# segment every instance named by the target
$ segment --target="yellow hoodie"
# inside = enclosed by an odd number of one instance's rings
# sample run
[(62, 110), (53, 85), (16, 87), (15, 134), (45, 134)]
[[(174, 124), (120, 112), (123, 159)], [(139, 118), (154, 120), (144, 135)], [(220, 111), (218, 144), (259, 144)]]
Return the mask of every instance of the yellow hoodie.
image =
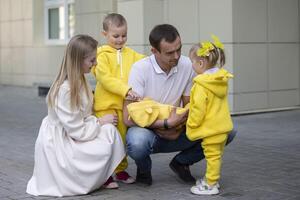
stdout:
[(190, 109), (188, 118), (187, 123), (187, 137), (192, 141), (220, 134), (228, 133), (232, 130), (233, 126), (231, 118), (230, 113), (227, 97), (228, 85), (228, 79), (234, 77), (229, 72), (222, 68), (215, 73), (211, 74), (202, 74), (195, 77), (193, 81), (193, 86), (191, 90), (190, 103)]
[(97, 66), (92, 69), (92, 72), (96, 78), (97, 82), (95, 90), (94, 101), (95, 99), (94, 108), (94, 112), (111, 109), (115, 109), (122, 110), (123, 104), (123, 100), (127, 93), (130, 88), (127, 83), (129, 74), (132, 64), (144, 57), (145, 56), (136, 52), (132, 49), (128, 47), (123, 47), (122, 49), (118, 50), (108, 45), (103, 45), (97, 49)]

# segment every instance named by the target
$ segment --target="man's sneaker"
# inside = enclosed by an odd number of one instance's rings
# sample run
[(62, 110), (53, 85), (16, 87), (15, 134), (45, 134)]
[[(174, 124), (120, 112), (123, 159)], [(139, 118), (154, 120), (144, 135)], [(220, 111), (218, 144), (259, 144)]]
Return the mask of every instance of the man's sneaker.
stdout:
[(174, 159), (176, 158), (173, 158), (169, 165), (172, 170), (179, 176), (179, 178), (185, 182), (191, 183), (195, 183), (196, 180), (195, 179), (191, 174), (189, 167), (189, 165), (185, 165), (181, 164)]
[(123, 171), (116, 173), (115, 180), (118, 181), (128, 184), (131, 184), (135, 182), (135, 179), (129, 175), (126, 171)]
[[(205, 184), (202, 182), (206, 180), (203, 179), (199, 179), (196, 181), (196, 185)], [(220, 189), (220, 186), (218, 182), (215, 183), (217, 184), (215, 184), (218, 189)]]
[(137, 170), (136, 182), (145, 184), (149, 186), (152, 185), (152, 178), (151, 171), (141, 172), (138, 167)]
[(102, 185), (103, 188), (110, 189), (117, 189), (119, 186), (114, 180), (111, 175), (108, 180)]
[(207, 184), (207, 183), (203, 178), (202, 181), (199, 181), (199, 184), (195, 186), (191, 187), (190, 191), (194, 194), (199, 195), (214, 195), (219, 194), (219, 188), (218, 190), (217, 184), (211, 186)]

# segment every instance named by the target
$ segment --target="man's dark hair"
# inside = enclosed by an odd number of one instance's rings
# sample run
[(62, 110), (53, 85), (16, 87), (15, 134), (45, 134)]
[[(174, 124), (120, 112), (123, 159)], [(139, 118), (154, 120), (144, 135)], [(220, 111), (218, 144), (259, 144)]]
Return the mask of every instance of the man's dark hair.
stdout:
[(169, 24), (161, 24), (155, 26), (150, 33), (149, 37), (149, 41), (152, 47), (153, 47), (159, 51), (160, 53), (160, 43), (163, 39), (164, 40), (169, 43), (174, 42), (178, 36), (179, 38), (180, 36), (176, 28), (173, 26)]

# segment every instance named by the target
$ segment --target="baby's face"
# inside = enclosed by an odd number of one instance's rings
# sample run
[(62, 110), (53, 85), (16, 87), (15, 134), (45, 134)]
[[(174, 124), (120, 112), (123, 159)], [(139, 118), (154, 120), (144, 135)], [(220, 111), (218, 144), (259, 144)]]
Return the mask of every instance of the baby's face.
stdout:
[(108, 31), (104, 31), (103, 33), (107, 40), (107, 44), (116, 49), (120, 49), (126, 44), (127, 38), (127, 25), (123, 25), (119, 27), (118, 27), (114, 25), (110, 25)]

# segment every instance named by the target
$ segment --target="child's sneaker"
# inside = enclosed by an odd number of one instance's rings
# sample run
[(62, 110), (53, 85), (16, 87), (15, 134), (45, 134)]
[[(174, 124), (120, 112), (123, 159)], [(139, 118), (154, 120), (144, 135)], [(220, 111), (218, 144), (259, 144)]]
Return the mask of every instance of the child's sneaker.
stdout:
[(135, 182), (135, 179), (129, 175), (126, 171), (123, 171), (116, 173), (115, 179), (118, 181), (128, 184), (131, 184)]
[[(204, 179), (199, 179), (196, 181), (196, 185), (202, 184), (202, 182), (204, 181)], [(220, 186), (219, 183), (217, 181), (216, 184), (215, 184), (217, 188), (220, 189)], [(204, 183), (203, 183), (204, 184)]]
[(103, 188), (110, 189), (117, 189), (119, 186), (117, 182), (116, 183), (112, 177), (111, 175), (108, 180), (102, 185)]
[(215, 195), (219, 193), (219, 188), (218, 190), (217, 184), (213, 185), (212, 186), (208, 185), (206, 181), (202, 179), (201, 178), (198, 185), (194, 186), (190, 189), (193, 194), (200, 195)]

